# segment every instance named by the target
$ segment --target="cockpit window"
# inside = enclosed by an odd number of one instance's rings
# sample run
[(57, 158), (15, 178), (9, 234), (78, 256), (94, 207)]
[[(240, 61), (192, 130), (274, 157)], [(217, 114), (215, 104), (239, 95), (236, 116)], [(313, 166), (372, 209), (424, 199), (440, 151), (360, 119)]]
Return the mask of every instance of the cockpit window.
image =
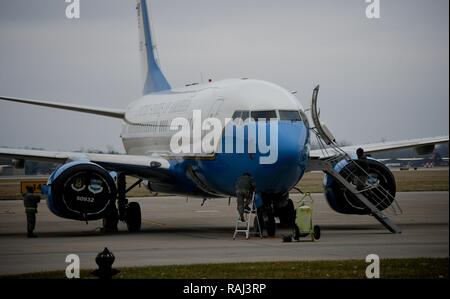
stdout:
[(300, 121), (302, 120), (298, 111), (294, 110), (293, 111), (287, 110), (280, 110), (279, 112), (280, 120), (283, 121)]
[(235, 120), (239, 118), (241, 118), (242, 112), (243, 111), (237, 110), (239, 111), (235, 111), (233, 114), (232, 119)]
[(235, 111), (232, 117), (233, 120), (235, 120), (239, 118), (240, 118), (245, 121), (246, 120), (250, 117), (249, 116), (250, 112), (249, 111), (245, 111), (237, 110), (239, 111)]
[(244, 121), (248, 119), (250, 115), (250, 112), (248, 111), (242, 111), (242, 115), (241, 116), (242, 120), (244, 120)]
[(271, 119), (276, 119), (277, 117), (275, 109), (270, 111), (252, 111), (251, 113), (251, 117), (256, 121), (260, 120), (261, 121), (266, 120), (264, 121), (268, 121)]

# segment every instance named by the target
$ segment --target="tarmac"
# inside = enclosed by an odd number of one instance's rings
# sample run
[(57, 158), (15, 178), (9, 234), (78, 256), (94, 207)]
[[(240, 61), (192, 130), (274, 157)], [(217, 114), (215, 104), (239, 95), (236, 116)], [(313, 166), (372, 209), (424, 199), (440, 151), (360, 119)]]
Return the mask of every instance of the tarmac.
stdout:
[[(96, 269), (95, 256), (106, 247), (113, 252), (116, 258), (115, 267), (133, 266), (274, 261), (364, 259), (369, 254), (376, 254), (383, 258), (449, 257), (449, 192), (410, 192), (397, 194), (397, 199), (404, 213), (398, 217), (388, 214), (403, 230), (403, 234), (392, 234), (387, 231), (371, 216), (340, 215), (330, 209), (322, 194), (312, 194), (315, 200), (313, 221), (322, 228), (322, 238), (315, 242), (302, 242), (282, 243), (282, 235), (291, 233), (285, 229), (278, 230), (275, 238), (261, 238), (254, 236), (247, 240), (241, 235), (236, 240), (232, 239), (236, 217), (236, 201), (232, 197), (230, 206), (227, 199), (208, 200), (202, 208), (201, 200), (175, 196), (141, 198), (131, 199), (141, 204), (143, 220), (142, 232), (137, 233), (127, 233), (125, 224), (120, 224), (118, 234), (105, 234), (100, 231), (101, 221), (85, 223), (76, 221), (61, 219), (51, 213), (43, 202), (38, 209), (36, 233), (40, 236), (34, 240), (26, 238), (26, 222), (22, 201), (0, 201), (0, 275), (56, 270), (63, 270), (67, 267), (66, 256), (70, 254), (77, 254), (80, 258), (81, 268)], [(301, 196), (295, 193), (292, 198), (297, 201)]]

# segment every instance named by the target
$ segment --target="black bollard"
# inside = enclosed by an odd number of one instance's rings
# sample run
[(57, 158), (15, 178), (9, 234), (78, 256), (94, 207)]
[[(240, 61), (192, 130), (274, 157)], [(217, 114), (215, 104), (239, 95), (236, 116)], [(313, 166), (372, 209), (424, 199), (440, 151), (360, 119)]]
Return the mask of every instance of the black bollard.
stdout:
[(121, 272), (119, 271), (121, 270), (113, 269), (112, 266), (113, 262), (114, 264), (115, 258), (113, 254), (113, 253), (108, 250), (109, 249), (105, 247), (103, 251), (98, 254), (95, 260), (99, 268), (90, 273), (100, 279), (110, 279), (115, 275)]

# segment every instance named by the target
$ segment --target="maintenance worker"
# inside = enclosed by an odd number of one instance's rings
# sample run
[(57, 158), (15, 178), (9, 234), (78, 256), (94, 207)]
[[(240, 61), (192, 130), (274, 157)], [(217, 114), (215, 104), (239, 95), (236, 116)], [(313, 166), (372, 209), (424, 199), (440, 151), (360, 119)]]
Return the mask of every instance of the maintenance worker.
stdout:
[(34, 188), (30, 186), (26, 186), (27, 192), (23, 194), (24, 200), (24, 204), (27, 220), (27, 237), (29, 238), (33, 238), (37, 237), (34, 233), (34, 232), (36, 221), (37, 205), (40, 201), (40, 196), (34, 194)]
[[(358, 171), (358, 174), (356, 182), (356, 186), (358, 191), (365, 190), (363, 189), (367, 188), (368, 174), (369, 171), (367, 163), (359, 163), (358, 165), (360, 166), (362, 171)], [(366, 160), (367, 158), (366, 153), (365, 155), (364, 149), (360, 148), (359, 147), (356, 151), (357, 159), (360, 160)]]
[(365, 154), (364, 150), (362, 148), (358, 148), (356, 151), (357, 157), (359, 159), (365, 159), (368, 157)]
[(245, 172), (241, 177), (238, 178), (235, 185), (237, 200), (237, 209), (240, 217), (240, 221), (245, 221), (244, 214), (245, 210), (250, 210), (249, 205), (251, 201), (253, 193), (256, 188), (256, 186), (250, 174)]

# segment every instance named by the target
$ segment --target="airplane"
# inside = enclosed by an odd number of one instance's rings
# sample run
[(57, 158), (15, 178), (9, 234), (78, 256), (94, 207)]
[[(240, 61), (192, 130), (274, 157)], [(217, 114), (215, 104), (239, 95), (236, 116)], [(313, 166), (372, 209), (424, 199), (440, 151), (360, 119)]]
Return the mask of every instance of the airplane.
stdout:
[[(133, 176), (144, 182), (150, 191), (198, 197), (206, 199), (236, 197), (235, 184), (238, 178), (247, 173), (251, 175), (263, 203), (258, 211), (261, 224), (270, 236), (276, 235), (276, 216), (282, 224), (291, 224), (295, 206), (288, 195), (307, 171), (316, 169), (325, 170), (319, 162), (335, 157), (345, 160), (360, 160), (353, 154), (360, 147), (368, 154), (394, 149), (411, 148), (429, 152), (438, 144), (448, 142), (448, 136), (427, 138), (315, 150), (310, 149), (311, 137), (315, 131), (330, 145), (336, 144), (329, 129), (318, 119), (317, 100), (318, 87), (314, 89), (311, 113), (313, 121), (311, 125), (304, 107), (293, 93), (273, 83), (254, 79), (230, 79), (176, 88), (171, 87), (155, 58), (147, 0), (138, 0), (136, 4), (142, 66), (145, 74), (143, 96), (133, 101), (125, 109), (116, 109), (1, 96), (0, 100), (79, 112), (117, 119), (122, 122), (121, 137), (126, 153), (119, 155), (13, 149), (0, 148), (0, 157), (12, 159), (17, 167), (23, 167), (25, 160), (57, 162), (63, 164), (49, 176), (45, 191), (48, 207), (56, 215), (63, 218), (83, 221), (102, 220), (105, 231), (115, 231), (119, 221), (125, 222), (129, 231), (134, 232), (141, 230), (141, 210), (138, 203), (128, 201), (127, 194), (136, 184), (127, 187), (126, 176)], [(226, 118), (243, 120), (241, 126), (249, 126), (253, 119), (262, 120), (257, 122), (258, 130), (263, 126), (276, 123), (278, 127), (278, 158), (275, 163), (263, 164), (258, 160), (266, 154), (260, 152), (224, 153), (217, 151), (191, 154), (187, 153), (176, 154), (171, 151), (170, 142), (175, 132), (170, 129), (171, 120), (180, 117), (191, 120), (195, 110), (203, 111), (202, 119), (214, 117), (224, 122)], [(329, 179), (325, 188), (326, 199), (335, 211), (346, 214), (372, 214), (369, 210), (354, 205), (338, 183), (333, 184)], [(395, 197), (395, 180), (389, 170), (376, 160), (367, 160), (380, 182), (390, 192), (391, 197)], [(246, 134), (243, 141), (246, 145), (252, 142)], [(222, 130), (221, 141), (225, 140), (226, 130)], [(343, 152), (348, 154), (342, 159)], [(393, 202), (389, 201), (384, 209)]]

